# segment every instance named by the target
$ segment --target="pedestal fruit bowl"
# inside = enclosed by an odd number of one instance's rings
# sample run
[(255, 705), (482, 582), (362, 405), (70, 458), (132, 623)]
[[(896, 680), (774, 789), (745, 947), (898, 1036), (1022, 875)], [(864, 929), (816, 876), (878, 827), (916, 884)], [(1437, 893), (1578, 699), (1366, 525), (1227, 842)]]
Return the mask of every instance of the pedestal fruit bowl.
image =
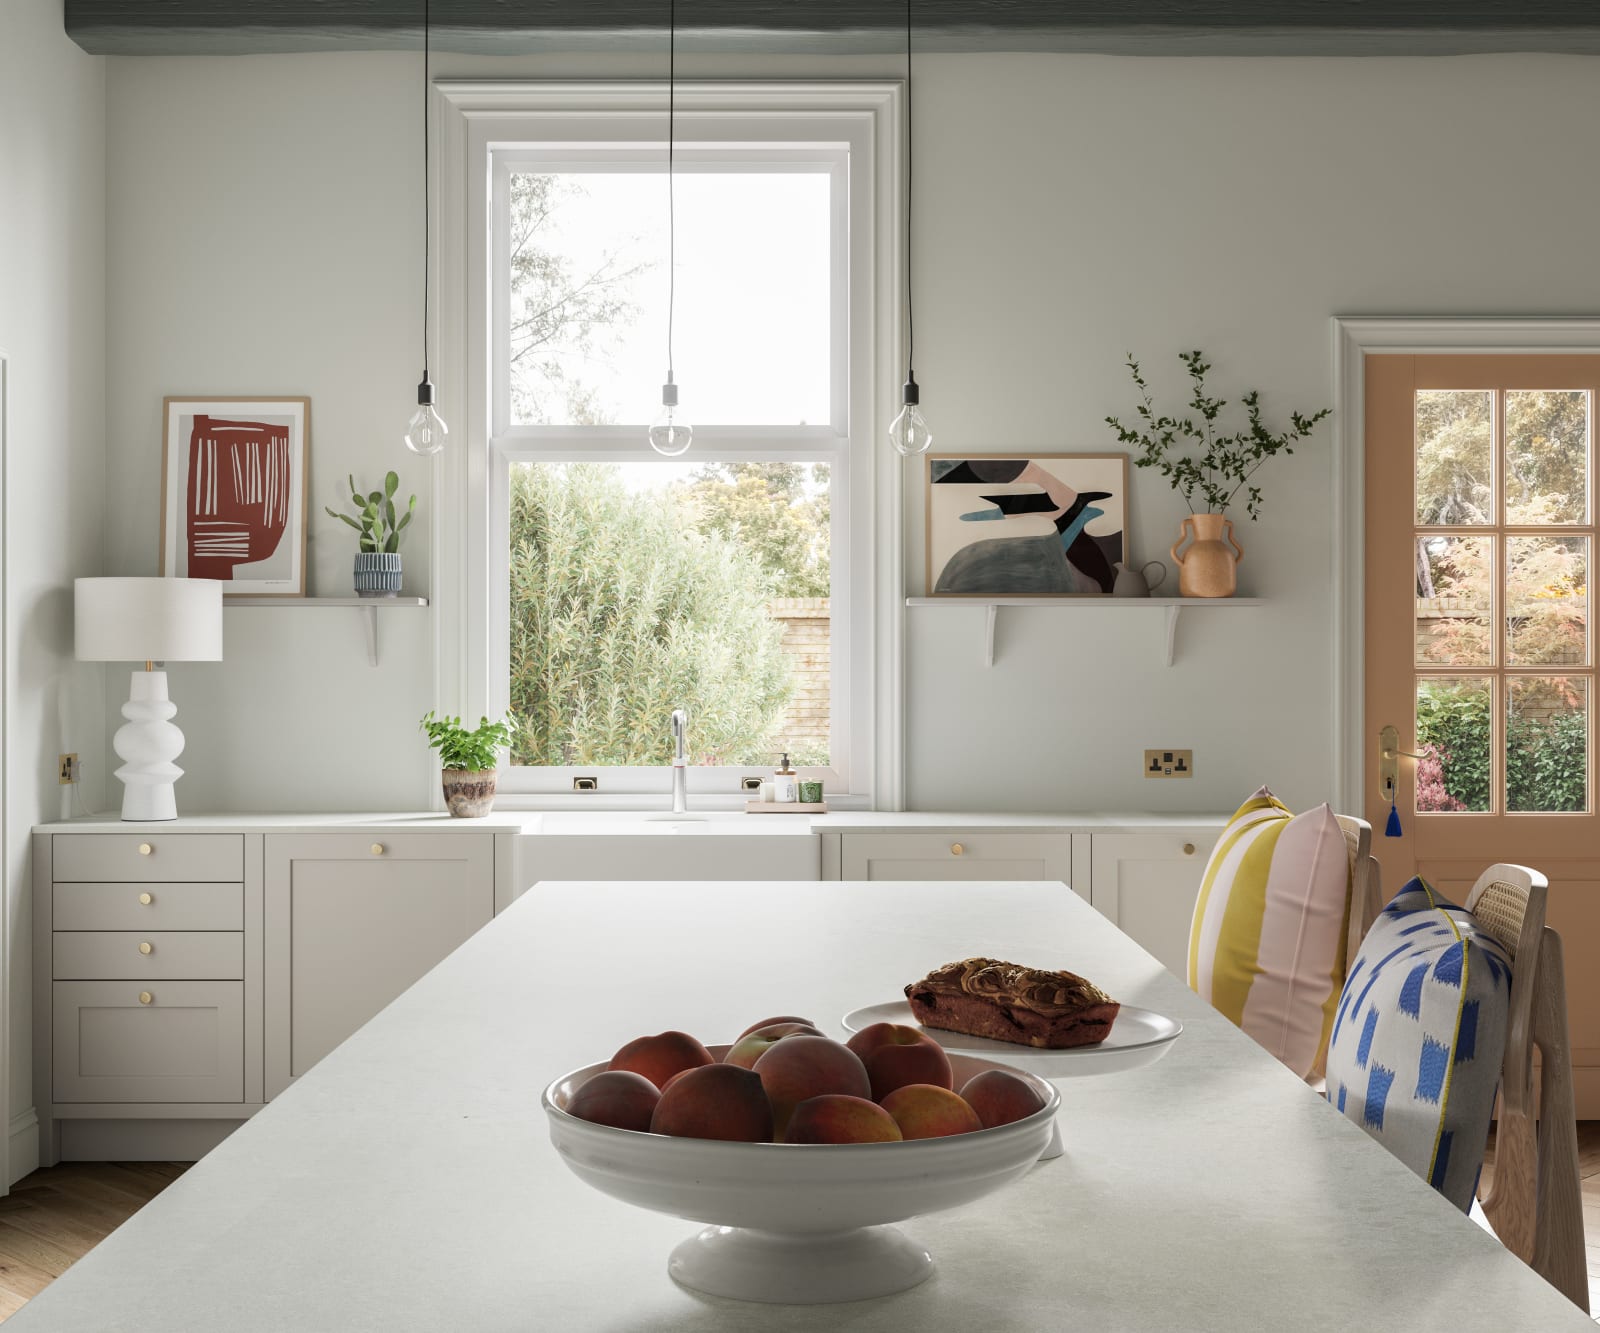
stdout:
[[(668, 1273), (681, 1284), (710, 1294), (752, 1301), (811, 1304), (884, 1296), (912, 1287), (932, 1273), (933, 1257), (891, 1223), (961, 1206), (1008, 1185), (1030, 1171), (1049, 1142), (1060, 1096), (1048, 1081), (985, 1058), (951, 1055), (956, 1087), (990, 1069), (1006, 1069), (1032, 1084), (1044, 1100), (1043, 1108), (1022, 1120), (970, 1133), (900, 1142), (832, 1144), (731, 1142), (635, 1132), (581, 1120), (565, 1110), (578, 1088), (608, 1067), (601, 1061), (554, 1080), (542, 1094), (553, 1145), (571, 1171), (595, 1189), (635, 1206), (710, 1225), (672, 1250)], [(712, 1045), (710, 1051), (719, 1061), (729, 1047)]]

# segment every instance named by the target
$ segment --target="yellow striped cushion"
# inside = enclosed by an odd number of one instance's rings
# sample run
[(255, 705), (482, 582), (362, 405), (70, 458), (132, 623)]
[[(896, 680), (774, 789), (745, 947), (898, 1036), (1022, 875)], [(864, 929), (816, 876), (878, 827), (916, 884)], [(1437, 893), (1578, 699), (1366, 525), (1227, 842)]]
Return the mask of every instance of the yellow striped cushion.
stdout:
[(1297, 1074), (1307, 1079), (1321, 1072), (1344, 975), (1349, 903), (1350, 865), (1346, 839), (1327, 804), (1294, 817), (1264, 786), (1240, 807), (1224, 831), (1208, 863), (1193, 913), (1187, 975), (1191, 988)]

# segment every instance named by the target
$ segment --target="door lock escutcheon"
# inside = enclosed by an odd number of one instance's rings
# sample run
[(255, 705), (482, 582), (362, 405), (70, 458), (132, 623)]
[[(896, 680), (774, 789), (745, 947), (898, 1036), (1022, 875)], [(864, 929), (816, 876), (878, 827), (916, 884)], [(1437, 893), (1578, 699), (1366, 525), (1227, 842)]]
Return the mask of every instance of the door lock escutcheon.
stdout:
[(1400, 757), (1423, 758), (1421, 754), (1399, 750), (1398, 730), (1392, 725), (1385, 725), (1380, 731), (1380, 786), (1383, 801), (1392, 803), (1395, 798), (1398, 775), (1398, 761)]

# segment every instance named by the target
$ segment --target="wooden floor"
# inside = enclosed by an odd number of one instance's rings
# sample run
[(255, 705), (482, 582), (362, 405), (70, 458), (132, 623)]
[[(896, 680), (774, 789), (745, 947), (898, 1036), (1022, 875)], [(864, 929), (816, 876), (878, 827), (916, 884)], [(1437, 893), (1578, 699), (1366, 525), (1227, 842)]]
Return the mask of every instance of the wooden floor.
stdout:
[[(0, 1199), (0, 1323), (187, 1169), (187, 1163), (151, 1162), (147, 1163), (70, 1163), (38, 1171), (18, 1182), (9, 1195)], [(1591, 1308), (1600, 1323), (1600, 1121), (1586, 1121), (1578, 1127)], [(1486, 1174), (1492, 1171), (1492, 1142), (1486, 1160)]]

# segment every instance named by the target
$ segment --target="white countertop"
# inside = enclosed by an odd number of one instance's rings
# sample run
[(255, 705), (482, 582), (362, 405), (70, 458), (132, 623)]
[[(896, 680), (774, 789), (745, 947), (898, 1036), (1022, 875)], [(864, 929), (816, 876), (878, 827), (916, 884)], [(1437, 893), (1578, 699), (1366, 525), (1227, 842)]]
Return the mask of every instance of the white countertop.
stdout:
[[(428, 1330), (892, 1330), (1265, 1330), (1360, 1327), (1495, 1333), (1594, 1329), (1578, 1310), (1193, 995), (1072, 893), (1053, 883), (719, 883), (662, 895), (657, 885), (544, 883), (527, 894), (15, 1315), (17, 1333)], [(850, 1008), (888, 998), (930, 966), (974, 953), (1079, 969), (1123, 1000), (1179, 1017), (1188, 1029), (1165, 1061), (1129, 1074), (1059, 1080), (1066, 1153), (1007, 1189), (955, 1211), (902, 1224), (936, 1256), (935, 1276), (910, 1292), (845, 1307), (757, 1307), (693, 1295), (667, 1278), (667, 1253), (697, 1227), (603, 1197), (569, 1174), (550, 1145), (538, 1099), (545, 1082), (641, 1034), (678, 1026), (715, 1042), (769, 1012), (804, 1012), (832, 1026)]]
[[(672, 815), (665, 808), (638, 810), (580, 809), (565, 807), (558, 811), (498, 809), (481, 819), (459, 819), (442, 812), (222, 814), (185, 815), (171, 821), (124, 822), (114, 817), (96, 816), (39, 824), (35, 831), (46, 833), (120, 833), (124, 834), (199, 833), (336, 832), (346, 830), (401, 832), (519, 833), (534, 836), (588, 836), (630, 832), (671, 832)], [(723, 834), (768, 834), (942, 831), (956, 829), (998, 832), (1069, 833), (1154, 832), (1195, 828), (1221, 828), (1230, 816), (1224, 813), (1162, 814), (1131, 812), (1071, 812), (1055, 814), (841, 811), (823, 815), (747, 814), (739, 810), (693, 808), (684, 818), (706, 817), (707, 830)]]

